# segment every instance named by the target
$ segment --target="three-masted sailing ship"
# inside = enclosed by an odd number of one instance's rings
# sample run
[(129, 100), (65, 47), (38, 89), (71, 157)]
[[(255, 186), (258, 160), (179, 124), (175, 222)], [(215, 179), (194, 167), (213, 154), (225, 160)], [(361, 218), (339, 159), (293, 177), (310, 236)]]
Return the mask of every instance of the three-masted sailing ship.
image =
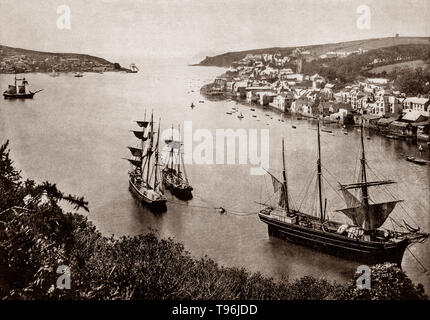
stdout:
[[(303, 212), (292, 208), (289, 198), (285, 165), (284, 141), (282, 141), (283, 172), (281, 180), (270, 173), (275, 192), (279, 194), (278, 205), (275, 207), (267, 206), (260, 211), (259, 216), (260, 220), (268, 225), (268, 235), (285, 239), (298, 244), (314, 248), (330, 254), (351, 260), (372, 264), (390, 262), (400, 265), (405, 251), (411, 244), (424, 241), (429, 237), (429, 233), (421, 233), (419, 228), (413, 228), (405, 222), (404, 231), (384, 230), (380, 229), (395, 207), (399, 200), (380, 202), (374, 202), (369, 193), (371, 187), (393, 184), (393, 180), (368, 181), (366, 170), (367, 164), (365, 156), (363, 137), (363, 127), (361, 127), (361, 163), (360, 182), (347, 184), (339, 184), (347, 207), (336, 211), (341, 212), (352, 221), (349, 225), (329, 220), (326, 211), (326, 201), (323, 206), (320, 136), (320, 130), (318, 121), (318, 144), (317, 177), (319, 212), (319, 216)], [(361, 197), (355, 196), (353, 190), (357, 190)]]
[(9, 85), (7, 90), (5, 91), (4, 91), (3, 95), (5, 99), (32, 99), (35, 94), (43, 90), (39, 90), (35, 92), (31, 92), (27, 87), (28, 83), (24, 76), (21, 78), (17, 78), (16, 74), (14, 80), (14, 85)]
[(193, 189), (188, 180), (183, 159), (182, 146), (182, 142), (179, 140), (174, 140), (173, 135), (173, 125), (172, 128), (172, 138), (164, 141), (167, 145), (167, 158), (165, 162), (165, 166), (162, 172), (163, 178), (163, 182), (166, 188), (170, 190), (172, 194), (183, 200), (188, 200), (192, 198), (192, 191)]
[(164, 190), (162, 180), (160, 176), (160, 162), (159, 145), (160, 123), (158, 124), (157, 141), (155, 137), (153, 115), (152, 113), (149, 121), (136, 121), (141, 130), (133, 130), (134, 135), (140, 141), (136, 147), (130, 146), (128, 148), (133, 156), (127, 160), (131, 163), (132, 168), (129, 172), (129, 189), (140, 201), (154, 211), (163, 211), (167, 209), (166, 204), (167, 200), (164, 194)]

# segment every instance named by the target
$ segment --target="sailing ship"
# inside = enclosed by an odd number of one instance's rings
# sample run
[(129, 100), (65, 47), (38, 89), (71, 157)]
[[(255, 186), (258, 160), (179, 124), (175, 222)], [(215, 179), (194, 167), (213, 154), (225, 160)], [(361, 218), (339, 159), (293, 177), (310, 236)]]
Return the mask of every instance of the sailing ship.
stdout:
[(133, 62), (131, 65), (130, 63), (130, 69), (129, 73), (136, 73), (140, 70), (139, 69)]
[(150, 121), (136, 121), (141, 130), (133, 130), (134, 135), (139, 141), (137, 147), (129, 146), (128, 149), (130, 150), (132, 157), (127, 159), (131, 163), (132, 168), (129, 172), (129, 189), (141, 202), (149, 207), (153, 211), (159, 212), (167, 209), (166, 204), (167, 200), (165, 196), (159, 168), (160, 167), (159, 158), (159, 144), (160, 122), (158, 126), (157, 139), (155, 142), (153, 114), (152, 113)]
[(181, 150), (182, 142), (177, 140), (174, 140), (173, 135), (173, 125), (172, 127), (172, 138), (165, 140), (168, 149), (167, 152), (167, 157), (163, 171), (162, 169), (163, 180), (164, 186), (172, 192), (177, 197), (184, 200), (188, 200), (192, 198), (192, 191), (193, 189), (188, 180), (183, 159), (183, 154)]
[[(339, 222), (329, 220), (326, 212), (327, 198), (323, 206), (320, 136), (320, 130), (318, 121), (318, 140), (317, 178), (319, 214), (311, 214), (292, 208), (288, 193), (287, 178), (285, 166), (284, 141), (282, 141), (282, 151), (283, 169), (281, 181), (274, 175), (270, 174), (275, 192), (279, 193), (278, 207), (265, 206), (259, 213), (260, 220), (268, 225), (268, 235), (285, 239), (298, 244), (314, 248), (327, 253), (347, 259), (372, 264), (390, 262), (400, 265), (405, 251), (411, 244), (424, 241), (429, 237), (429, 233), (421, 233), (419, 228), (413, 228), (404, 221), (404, 231), (386, 230), (380, 229), (395, 207), (401, 200), (387, 201), (378, 203), (374, 202), (369, 193), (369, 188), (396, 183), (392, 180), (374, 181), (368, 181), (366, 170), (368, 166), (365, 156), (363, 137), (363, 130), (361, 130), (361, 162), (360, 182), (345, 184), (339, 184), (347, 207), (336, 211), (342, 213), (353, 222), (349, 224), (343, 224)], [(360, 198), (356, 197), (353, 190), (357, 190), (361, 194)]]
[(7, 90), (5, 91), (4, 91), (3, 95), (5, 99), (32, 99), (35, 94), (43, 90), (43, 89), (39, 90), (35, 92), (31, 92), (26, 86), (28, 85), (28, 81), (24, 78), (26, 77), (19, 78), (15, 75), (14, 81), (14, 85), (9, 85)]

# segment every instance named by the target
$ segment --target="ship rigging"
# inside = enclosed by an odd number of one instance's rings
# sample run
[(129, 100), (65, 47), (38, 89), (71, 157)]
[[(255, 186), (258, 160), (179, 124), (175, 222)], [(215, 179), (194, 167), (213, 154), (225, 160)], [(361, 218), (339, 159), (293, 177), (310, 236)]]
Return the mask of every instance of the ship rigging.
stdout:
[[(393, 262), (401, 265), (404, 252), (411, 244), (425, 241), (430, 234), (420, 232), (419, 228), (413, 228), (404, 223), (405, 232), (380, 229), (400, 200), (377, 202), (370, 201), (369, 187), (381, 186), (396, 183), (392, 180), (381, 180), (369, 181), (366, 169), (368, 165), (366, 161), (362, 126), (360, 139), (361, 143), (360, 176), (360, 182), (345, 184), (338, 183), (347, 207), (333, 211), (340, 212), (350, 219), (352, 223), (346, 224), (329, 220), (327, 216), (327, 198), (323, 202), (322, 180), (323, 176), (322, 171), (321, 152), (320, 129), (318, 121), (317, 136), (317, 159), (316, 163), (318, 200), (318, 207), (317, 214), (307, 213), (291, 207), (288, 189), (284, 145), (284, 139), (282, 143), (282, 157), (283, 163), (282, 182), (273, 174), (269, 172), (275, 193), (279, 195), (277, 207), (267, 206), (259, 212), (259, 219), (268, 225), (269, 235), (278, 237), (334, 255), (347, 259), (369, 263)], [(361, 193), (361, 197), (357, 197), (352, 193), (355, 189)]]
[[(129, 146), (132, 157), (127, 159), (131, 163), (132, 168), (129, 172), (129, 189), (141, 202), (149, 207), (153, 211), (161, 212), (167, 209), (166, 204), (167, 200), (164, 194), (164, 190), (159, 170), (160, 164), (159, 144), (160, 124), (161, 118), (158, 124), (158, 131), (154, 133), (154, 127), (153, 114), (151, 114), (150, 121), (146, 121), (146, 113), (143, 121), (135, 121), (142, 130), (133, 130), (134, 135), (139, 141), (137, 146)], [(157, 134), (156, 139), (155, 141), (155, 133)]]

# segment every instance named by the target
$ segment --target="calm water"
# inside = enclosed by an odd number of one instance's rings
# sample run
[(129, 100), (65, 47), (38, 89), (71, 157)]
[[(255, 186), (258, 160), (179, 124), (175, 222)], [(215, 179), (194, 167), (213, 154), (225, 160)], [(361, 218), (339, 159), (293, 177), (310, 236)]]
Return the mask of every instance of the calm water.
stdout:
[[(315, 169), (316, 143), (315, 125), (309, 121), (286, 118), (284, 122), (279, 121), (281, 115), (257, 107), (255, 112), (233, 101), (207, 101), (200, 103), (199, 87), (221, 73), (222, 69), (159, 64), (151, 65), (141, 62), (143, 72), (136, 74), (111, 73), (99, 74), (87, 74), (81, 79), (66, 74), (54, 79), (44, 74), (32, 74), (27, 76), (34, 89), (45, 88), (32, 101), (0, 101), (0, 140), (10, 139), (13, 159), (24, 175), (40, 181), (47, 180), (54, 182), (65, 192), (84, 196), (90, 203), (90, 218), (104, 234), (135, 235), (147, 231), (149, 227), (157, 228), (163, 237), (171, 236), (182, 243), (196, 258), (206, 254), (225, 266), (238, 266), (276, 277), (287, 276), (294, 278), (309, 274), (342, 282), (350, 278), (358, 264), (329, 256), (275, 239), (269, 239), (266, 225), (260, 222), (254, 213), (261, 207), (255, 202), (264, 201), (272, 194), (271, 183), (267, 176), (250, 176), (250, 165), (187, 165), (187, 172), (194, 189), (194, 199), (184, 203), (168, 195), (168, 212), (155, 216), (137, 203), (128, 191), (127, 162), (120, 158), (128, 156), (127, 145), (135, 143), (134, 137), (128, 130), (135, 128), (134, 120), (141, 120), (145, 111), (153, 109), (156, 119), (160, 116), (162, 129), (188, 121), (192, 121), (193, 129), (206, 128), (215, 136), (215, 129), (240, 128), (270, 129), (270, 166), (275, 174), (281, 170), (280, 142), (285, 137), (289, 185), (295, 205), (302, 204), (302, 209), (311, 210), (315, 207), (314, 197), (302, 201), (303, 194)], [(398, 222), (403, 218), (414, 226), (413, 220), (425, 231), (430, 232), (429, 213), (430, 169), (404, 161), (404, 155), (419, 155), (416, 146), (372, 136), (372, 140), (366, 140), (367, 155), (369, 162), (379, 177), (389, 177), (400, 182), (389, 189), (405, 200), (404, 206), (411, 213), (409, 218), (400, 207), (392, 215)], [(345, 136), (341, 130), (335, 127), (334, 134), (322, 133), (322, 160), (328, 182), (336, 187), (335, 175), (340, 182), (351, 182), (356, 167), (359, 150), (359, 132), (351, 128)], [(430, 293), (429, 273), (424, 273), (407, 251), (403, 260), (403, 268), (414, 281), (422, 282)], [(430, 241), (410, 248), (430, 269)], [(342, 208), (343, 202), (327, 183), (325, 192), (330, 210)], [(9, 75), (0, 75), (0, 88), (5, 89), (13, 77)], [(235, 106), (243, 113), (245, 119), (239, 120), (236, 115), (225, 114)], [(221, 206), (236, 214), (221, 214), (213, 208)], [(313, 182), (307, 190), (312, 195), (316, 186)], [(343, 220), (341, 216), (330, 213), (328, 217)], [(193, 110), (189, 107), (192, 101), (196, 106)]]

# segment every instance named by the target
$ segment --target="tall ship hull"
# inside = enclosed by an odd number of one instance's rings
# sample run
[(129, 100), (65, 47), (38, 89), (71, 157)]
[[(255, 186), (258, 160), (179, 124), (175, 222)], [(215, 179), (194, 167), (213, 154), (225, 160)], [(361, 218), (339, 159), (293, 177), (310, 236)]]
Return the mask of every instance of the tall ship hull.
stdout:
[(189, 200), (193, 198), (192, 191), (193, 189), (188, 180), (187, 175), (185, 170), (185, 166), (181, 149), (182, 143), (180, 139), (176, 140), (174, 138), (174, 131), (172, 125), (172, 138), (165, 140), (167, 147), (168, 151), (168, 155), (166, 161), (165, 166), (162, 171), (162, 176), (163, 184), (173, 195), (182, 200)]
[(184, 200), (188, 200), (193, 198), (192, 192), (193, 188), (190, 185), (175, 181), (176, 180), (174, 174), (170, 173), (168, 170), (164, 169), (163, 172), (163, 183), (166, 189), (170, 190), (171, 193), (180, 199)]
[(43, 90), (39, 90), (35, 92), (32, 92), (27, 88), (28, 82), (25, 78), (26, 77), (18, 78), (15, 74), (14, 84), (8, 86), (8, 88), (3, 94), (4, 99), (32, 99), (35, 94)]
[(134, 183), (132, 178), (130, 178), (129, 181), (129, 189), (132, 193), (143, 205), (147, 206), (150, 210), (155, 211), (162, 212), (167, 210), (167, 198), (155, 199), (150, 196), (152, 190), (148, 188), (140, 187), (135, 183)]
[(3, 95), (5, 99), (32, 99), (35, 94), (36, 93), (29, 92), (31, 93), (21, 94), (13, 94), (6, 92), (4, 92)]
[[(333, 222), (332, 221), (325, 231), (307, 227), (301, 220), (299, 216), (290, 223), (280, 220), (282, 218), (272, 217), (269, 212), (266, 213), (259, 213), (260, 220), (268, 225), (268, 235), (286, 240), (290, 242), (312, 248), (322, 252), (348, 260), (357, 261), (369, 264), (376, 264), (386, 262), (394, 263), (400, 266), (405, 251), (410, 242), (406, 239), (392, 242), (365, 241), (358, 239), (350, 238), (346, 235), (339, 234), (337, 231), (341, 225)], [(308, 215), (300, 214), (305, 217), (306, 221), (312, 220), (319, 220), (314, 217)]]
[[(401, 265), (404, 253), (408, 246), (417, 242), (423, 242), (429, 237), (429, 233), (421, 233), (419, 227), (413, 228), (404, 221), (402, 226), (392, 218), (391, 218), (403, 231), (382, 229), (385, 222), (398, 203), (402, 201), (397, 199), (386, 190), (382, 190), (394, 199), (378, 201), (374, 191), (370, 197), (369, 189), (394, 184), (394, 180), (368, 180), (367, 170), (370, 169), (365, 157), (363, 134), (363, 127), (361, 127), (361, 168), (358, 182), (343, 184), (337, 181), (342, 195), (328, 183), (344, 201), (346, 206), (342, 209), (330, 210), (332, 214), (338, 212), (349, 218), (350, 223), (340, 223), (328, 218), (327, 211), (327, 197), (323, 202), (323, 178), (321, 158), (319, 121), (317, 131), (318, 149), (316, 187), (318, 192), (312, 202), (310, 211), (300, 209), (304, 199), (300, 203), (299, 207), (293, 208), (288, 190), (284, 146), (284, 141), (282, 141), (282, 156), (283, 170), (281, 179), (267, 171), (271, 177), (274, 191), (279, 201), (276, 206), (266, 205), (259, 213), (260, 220), (268, 225), (268, 236), (273, 236), (326, 253), (350, 260), (358, 261), (368, 264), (375, 264), (389, 262)], [(309, 192), (304, 191), (306, 198)], [(310, 183), (306, 189), (309, 190)]]

